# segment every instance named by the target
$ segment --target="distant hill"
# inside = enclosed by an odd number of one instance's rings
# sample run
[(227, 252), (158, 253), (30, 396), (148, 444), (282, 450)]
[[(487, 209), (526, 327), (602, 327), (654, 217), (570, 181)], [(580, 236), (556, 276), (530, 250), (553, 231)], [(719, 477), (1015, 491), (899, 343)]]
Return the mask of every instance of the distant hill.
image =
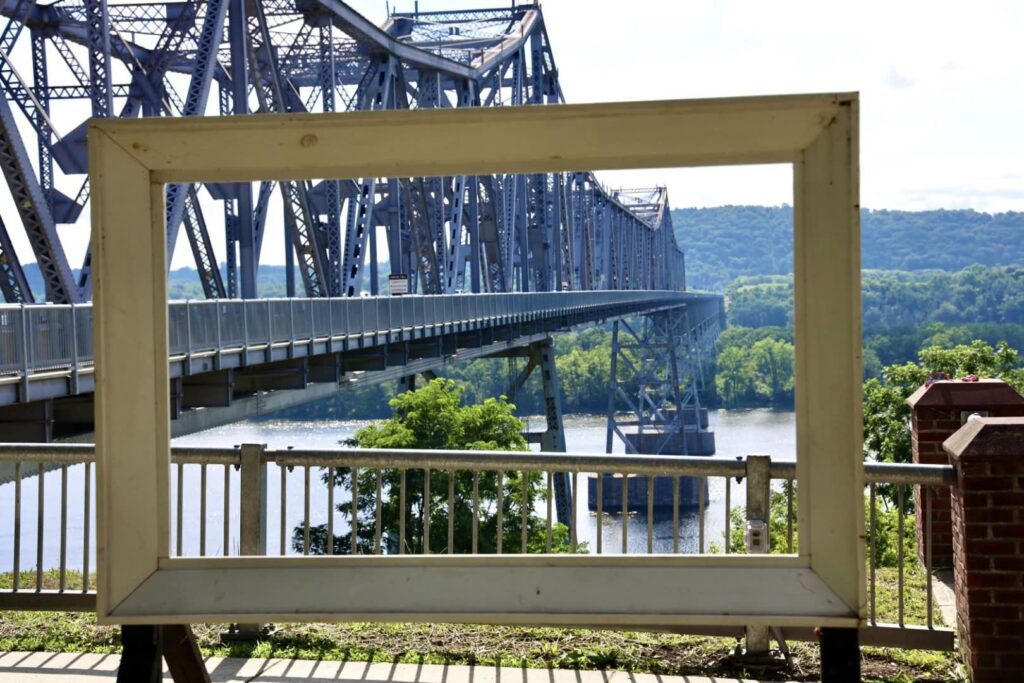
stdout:
[[(1024, 253), (1021, 248), (1024, 231), (1024, 212), (989, 214), (966, 210), (941, 210), (918, 212), (879, 210), (864, 210), (862, 216), (862, 264), (865, 269), (916, 271), (921, 270), (959, 271), (973, 263), (990, 267), (1024, 265)], [(739, 276), (788, 274), (792, 272), (792, 207), (728, 206), (702, 209), (676, 209), (671, 214), (677, 238), (687, 254), (687, 281), (690, 288), (722, 291), (727, 283)]]

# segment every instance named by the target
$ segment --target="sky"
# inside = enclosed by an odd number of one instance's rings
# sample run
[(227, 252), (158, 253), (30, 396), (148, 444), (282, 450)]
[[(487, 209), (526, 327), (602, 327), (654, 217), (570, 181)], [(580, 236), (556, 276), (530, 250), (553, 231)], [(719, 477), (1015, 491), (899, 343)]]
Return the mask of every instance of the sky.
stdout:
[[(842, 2), (830, 0), (630, 0), (545, 0), (542, 6), (566, 100), (575, 103), (800, 93), (859, 91), (861, 100), (861, 204), (867, 208), (916, 210), (968, 208), (987, 212), (1024, 211), (1024, 60), (1020, 37), (1024, 27), (1024, 2), (1005, 0), (962, 2), (905, 0)], [(788, 165), (687, 170), (673, 169), (600, 174), (600, 178), (611, 187), (667, 184), (674, 207), (790, 203), (792, 178)], [(500, 0), (419, 0), (420, 11), (506, 5)], [(387, 0), (349, 0), (349, 4), (379, 24), (386, 17)], [(86, 243), (81, 228), (60, 228), (73, 264)], [(283, 236), (270, 229), (264, 263), (281, 262)], [(173, 262), (185, 266), (191, 259), (183, 238)], [(15, 238), (24, 263), (33, 260), (24, 240)], [(223, 250), (216, 216), (210, 218), (218, 250)], [(412, 11), (414, 0), (398, 0), (398, 10)], [(9, 216), (9, 199), (0, 197), (5, 216)]]

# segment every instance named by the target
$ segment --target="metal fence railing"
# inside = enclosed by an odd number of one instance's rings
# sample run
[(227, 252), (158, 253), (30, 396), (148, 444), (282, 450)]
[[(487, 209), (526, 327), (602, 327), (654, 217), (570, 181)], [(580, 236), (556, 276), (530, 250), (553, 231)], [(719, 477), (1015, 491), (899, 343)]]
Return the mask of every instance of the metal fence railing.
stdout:
[[(764, 455), (743, 458), (660, 456), (585, 455), (552, 453), (355, 450), (268, 450), (261, 446), (172, 448), (169, 554), (174, 557), (232, 555), (553, 553), (562, 552), (653, 554), (757, 551), (744, 541), (746, 521), (765, 516), (775, 552), (796, 552), (799, 543), (794, 462), (774, 462)], [(0, 467), (13, 468), (13, 480), (0, 487), (0, 503), (12, 540), (11, 549), (0, 548), (0, 609), (92, 609), (94, 487), (91, 445), (0, 445)], [(952, 649), (953, 631), (936, 623), (931, 575), (931, 528), (926, 529), (922, 564), (905, 538), (907, 490), (918, 485), (927, 511), (934, 495), (949, 495), (953, 469), (946, 466), (866, 463), (869, 621), (862, 638), (863, 643), (929, 649)], [(896, 517), (898, 532), (886, 561), (879, 552), (879, 514)], [(556, 498), (560, 483), (577, 496), (569, 519), (558, 522)], [(926, 604), (924, 618), (909, 619), (906, 604)], [(876, 505), (884, 492), (892, 510), (881, 514)], [(812, 638), (812, 634), (786, 628), (786, 638)], [(879, 598), (884, 573), (886, 592), (885, 606)], [(743, 515), (736, 501), (744, 497)]]

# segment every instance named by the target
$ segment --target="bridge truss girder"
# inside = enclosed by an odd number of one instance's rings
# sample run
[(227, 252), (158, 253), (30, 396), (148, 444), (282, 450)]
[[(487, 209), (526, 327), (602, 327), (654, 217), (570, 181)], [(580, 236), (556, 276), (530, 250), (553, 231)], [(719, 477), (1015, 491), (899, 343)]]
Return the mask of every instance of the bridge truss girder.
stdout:
[(616, 437), (623, 442), (627, 453), (637, 453), (640, 444), (645, 454), (688, 455), (690, 443), (700, 443), (688, 437), (687, 432), (698, 432), (704, 429), (700, 395), (704, 387), (704, 365), (714, 354), (714, 344), (725, 325), (724, 309), (718, 299), (647, 314), (637, 318), (614, 321), (612, 329), (612, 356), (609, 379), (606, 439), (606, 452), (611, 453)]
[[(533, 5), (453, 12), (395, 13), (379, 28), (336, 0), (224, 0), (110, 5), (104, 0), (75, 0), (47, 6), (28, 0), (0, 0), (0, 12), (7, 21), (0, 34), (0, 85), (12, 106), (0, 112), (6, 151), (4, 171), (19, 208), (22, 227), (43, 270), (49, 301), (81, 301), (90, 297), (90, 250), (76, 276), (68, 265), (55, 227), (79, 224), (89, 195), (84, 123), (68, 112), (76, 102), (87, 103), (93, 116), (179, 116), (338, 111), (536, 105), (564, 102), (554, 57), (540, 8)], [(414, 178), (323, 179), (317, 182), (278, 180), (258, 184), (214, 184), (167, 187), (168, 249), (171, 255), (183, 226), (206, 298), (253, 297), (267, 221), (285, 225), (287, 264), (298, 264), (298, 278), (290, 267), (285, 289), (293, 295), (297, 279), (307, 296), (351, 296), (380, 292), (380, 269), (409, 276), (414, 293), (546, 291), (601, 289), (684, 289), (683, 255), (672, 232), (666, 193), (651, 200), (661, 211), (640, 205), (629, 192), (606, 190), (591, 173)], [(8, 234), (0, 242), (0, 276), (6, 301), (32, 301), (32, 292), (17, 284), (24, 275)], [(222, 273), (204, 213), (223, 214), (226, 258)], [(31, 45), (31, 69), (15, 69), (22, 34)], [(28, 149), (37, 151), (36, 169), (28, 162)]]

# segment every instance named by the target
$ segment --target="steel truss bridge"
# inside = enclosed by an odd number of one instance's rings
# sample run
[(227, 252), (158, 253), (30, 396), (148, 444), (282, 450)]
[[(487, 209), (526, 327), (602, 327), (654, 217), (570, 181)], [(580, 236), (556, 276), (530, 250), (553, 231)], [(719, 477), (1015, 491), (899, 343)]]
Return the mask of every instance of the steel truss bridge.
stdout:
[[(574, 326), (649, 314), (655, 335), (641, 334), (648, 364), (671, 358), (671, 376), (651, 371), (653, 385), (625, 390), (613, 378), (609, 405), (624, 397), (638, 424), (683, 425), (686, 407), (695, 405), (699, 360), (722, 325), (721, 297), (686, 293), (684, 255), (674, 236), (666, 188), (609, 190), (587, 170), (571, 173), (405, 178), (358, 178), (181, 185), (166, 188), (168, 254), (185, 234), (206, 300), (171, 304), (172, 388), (177, 409), (208, 408), (176, 423), (180, 433), (326, 395), (352, 382), (410, 377), (457, 359), (499, 355), (527, 357), (529, 364), (512, 389), (536, 366), (552, 370), (548, 334)], [(541, 7), (534, 4), (452, 12), (394, 13), (379, 27), (339, 0), (223, 0), (120, 4), (97, 0), (58, 1), (0, 0), (0, 89), (0, 164), (18, 216), (0, 216), (0, 316), (0, 441), (64, 438), (91, 431), (91, 249), (73, 264), (58, 233), (88, 235), (87, 117), (232, 115), (559, 104), (565, 102)], [(258, 299), (257, 278), (266, 229), (272, 220), (285, 226), (287, 300)], [(21, 229), (43, 278), (34, 290), (12, 241), (13, 230)], [(223, 224), (224, 268), (216, 262), (212, 225)], [(547, 384), (548, 415), (557, 415), (557, 385)], [(390, 296), (395, 278), (415, 296)], [(549, 423), (548, 447), (560, 446)]]

